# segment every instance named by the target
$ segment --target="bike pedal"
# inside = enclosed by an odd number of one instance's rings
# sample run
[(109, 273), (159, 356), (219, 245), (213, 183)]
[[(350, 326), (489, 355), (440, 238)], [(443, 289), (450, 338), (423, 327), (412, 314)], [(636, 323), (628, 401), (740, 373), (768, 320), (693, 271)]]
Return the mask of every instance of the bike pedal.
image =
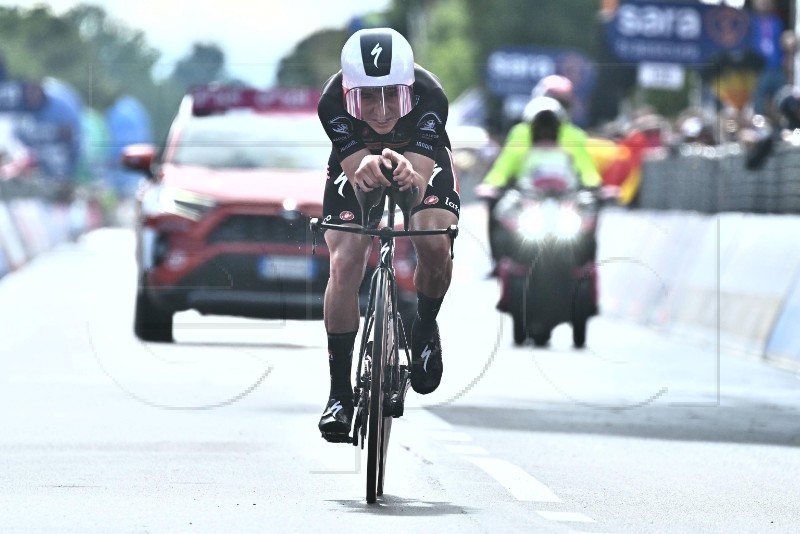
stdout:
[(322, 432), (321, 434), (323, 438), (327, 441), (331, 443), (351, 443), (352, 440), (349, 434), (345, 433), (340, 433)]
[(398, 418), (403, 416), (404, 412), (404, 403), (407, 392), (410, 386), (410, 380), (409, 378), (410, 374), (406, 366), (401, 366), (401, 383), (402, 385), (400, 390), (392, 395), (391, 405), (392, 407), (391, 413), (393, 418)]

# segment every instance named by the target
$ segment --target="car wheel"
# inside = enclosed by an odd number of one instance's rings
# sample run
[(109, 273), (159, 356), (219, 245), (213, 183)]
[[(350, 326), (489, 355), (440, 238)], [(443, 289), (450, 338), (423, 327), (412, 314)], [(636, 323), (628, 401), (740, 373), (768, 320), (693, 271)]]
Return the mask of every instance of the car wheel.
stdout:
[(512, 313), (513, 327), (513, 342), (515, 346), (522, 346), (525, 342), (528, 336), (527, 334), (527, 330), (522, 313)]
[(173, 336), (173, 313), (162, 309), (154, 305), (144, 291), (140, 289), (137, 293), (135, 308), (134, 327), (134, 333), (140, 340), (150, 342), (165, 342), (170, 343), (174, 341)]

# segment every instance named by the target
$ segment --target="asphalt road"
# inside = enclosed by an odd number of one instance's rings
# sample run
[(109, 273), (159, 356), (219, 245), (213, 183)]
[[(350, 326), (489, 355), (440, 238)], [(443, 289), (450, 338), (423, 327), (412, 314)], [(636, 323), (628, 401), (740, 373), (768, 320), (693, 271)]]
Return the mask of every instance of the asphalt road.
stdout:
[(424, 397), (410, 393), (407, 414), (393, 426), (385, 496), (376, 506), (364, 503), (363, 455), (351, 446), (324, 443), (315, 427), (328, 393), (325, 336), (321, 322), (256, 321), (182, 313), (176, 321), (176, 344), (142, 344), (131, 332), (134, 293), (133, 234), (127, 229), (103, 229), (40, 257), (27, 267), (0, 280), (0, 532), (212, 532), (405, 531), (472, 532), (800, 532), (800, 381), (796, 375), (748, 358), (666, 337), (663, 333), (598, 317), (590, 321), (588, 349), (572, 350), (569, 328), (559, 326), (548, 349), (511, 348), (510, 321), (496, 313), (497, 283), (482, 278), (487, 269), (480, 223), (463, 220), (453, 286), (441, 313), (446, 378), (438, 391)]

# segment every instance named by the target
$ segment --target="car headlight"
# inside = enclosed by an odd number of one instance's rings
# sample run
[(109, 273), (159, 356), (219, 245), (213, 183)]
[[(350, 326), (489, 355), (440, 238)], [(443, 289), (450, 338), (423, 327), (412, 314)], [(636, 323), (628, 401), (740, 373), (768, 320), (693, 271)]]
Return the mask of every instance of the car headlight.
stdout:
[(215, 200), (210, 197), (187, 190), (168, 187), (161, 187), (143, 200), (143, 210), (150, 214), (172, 214), (194, 220), (198, 219), (216, 206)]

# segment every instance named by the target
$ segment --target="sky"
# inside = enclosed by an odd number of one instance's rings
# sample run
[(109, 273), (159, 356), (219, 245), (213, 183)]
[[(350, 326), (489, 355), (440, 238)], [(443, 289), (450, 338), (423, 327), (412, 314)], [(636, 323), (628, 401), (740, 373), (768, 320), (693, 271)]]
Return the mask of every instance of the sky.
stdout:
[(344, 27), (353, 16), (386, 9), (391, 0), (132, 0), (48, 0), (8, 1), (0, 0), (0, 5), (28, 8), (40, 4), (48, 4), (57, 15), (81, 3), (93, 4), (102, 7), (110, 17), (130, 27), (144, 32), (148, 43), (163, 54), (155, 74), (170, 72), (175, 61), (189, 54), (193, 42), (204, 42), (216, 44), (225, 52), (227, 68), (231, 74), (259, 86), (267, 86), (273, 83), (279, 61), (304, 38), (319, 29)]

